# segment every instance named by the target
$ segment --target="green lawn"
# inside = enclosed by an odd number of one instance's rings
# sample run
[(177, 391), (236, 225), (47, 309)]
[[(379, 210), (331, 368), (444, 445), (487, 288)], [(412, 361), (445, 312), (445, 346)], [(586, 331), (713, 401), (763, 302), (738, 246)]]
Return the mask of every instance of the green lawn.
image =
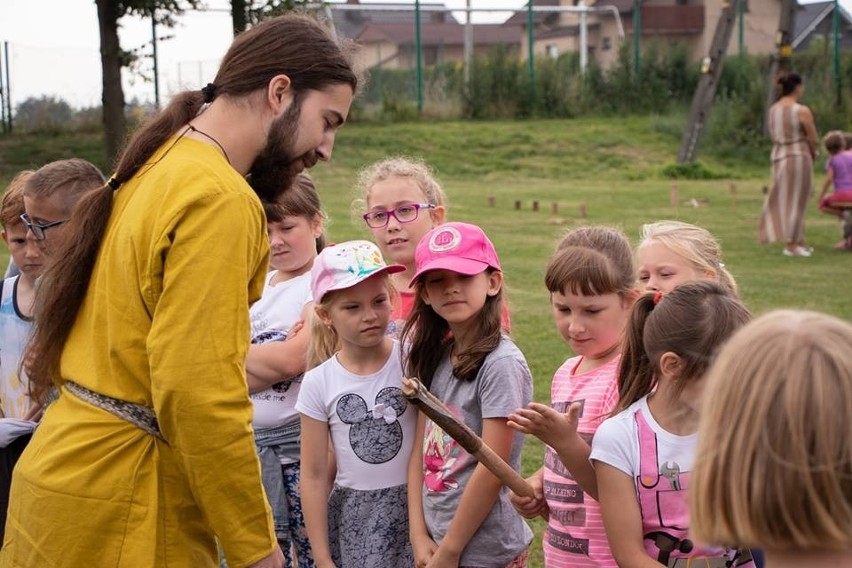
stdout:
[[(706, 147), (702, 160), (710, 169), (736, 179), (679, 182), (680, 206), (670, 205), (672, 181), (661, 176), (660, 169), (673, 160), (679, 141), (680, 118), (654, 116), (518, 122), (449, 122), (402, 124), (350, 124), (340, 131), (332, 161), (313, 170), (330, 217), (329, 234), (333, 241), (369, 237), (350, 211), (356, 171), (361, 167), (390, 153), (421, 156), (434, 166), (450, 198), (449, 219), (479, 223), (494, 240), (506, 273), (515, 339), (525, 354), (534, 374), (536, 399), (547, 401), (552, 373), (571, 353), (556, 335), (549, 313), (548, 297), (542, 281), (545, 265), (558, 236), (581, 223), (601, 223), (620, 227), (634, 241), (643, 223), (661, 219), (679, 219), (706, 227), (722, 241), (725, 263), (741, 287), (743, 298), (756, 314), (778, 307), (796, 307), (822, 310), (852, 321), (852, 305), (844, 288), (852, 276), (852, 254), (831, 250), (840, 235), (836, 220), (817, 211), (814, 202), (809, 213), (807, 235), (816, 250), (813, 258), (787, 258), (780, 255), (781, 245), (760, 246), (755, 238), (763, 186), (768, 183), (768, 154), (765, 162), (721, 161)], [(0, 180), (5, 182), (16, 170), (77, 153), (97, 161), (100, 145), (96, 135), (0, 138)], [(531, 439), (525, 448), (524, 469), (527, 474), (541, 466), (542, 446)], [(542, 566), (539, 540), (535, 541), (533, 566)], [(686, 205), (692, 198), (706, 205), (697, 208)], [(585, 204), (587, 219), (579, 219), (580, 204)], [(539, 212), (531, 210), (534, 199), (540, 202)], [(736, 203), (731, 199), (731, 184), (735, 185)], [(521, 201), (521, 210), (514, 210), (515, 200)], [(495, 207), (489, 207), (489, 197), (494, 197)]]

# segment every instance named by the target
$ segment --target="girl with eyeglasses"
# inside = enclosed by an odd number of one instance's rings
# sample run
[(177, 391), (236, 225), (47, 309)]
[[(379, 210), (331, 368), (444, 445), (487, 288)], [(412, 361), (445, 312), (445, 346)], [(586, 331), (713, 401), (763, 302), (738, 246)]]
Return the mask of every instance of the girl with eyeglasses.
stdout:
[(406, 157), (393, 157), (377, 162), (361, 171), (358, 184), (358, 190), (361, 197), (354, 202), (354, 209), (360, 213), (384, 257), (390, 262), (404, 266), (406, 271), (391, 275), (391, 282), (399, 294), (394, 302), (387, 334), (397, 337), (414, 304), (415, 294), (409, 284), (415, 272), (415, 250), (419, 241), (428, 231), (444, 222), (446, 197), (441, 185), (424, 162)]

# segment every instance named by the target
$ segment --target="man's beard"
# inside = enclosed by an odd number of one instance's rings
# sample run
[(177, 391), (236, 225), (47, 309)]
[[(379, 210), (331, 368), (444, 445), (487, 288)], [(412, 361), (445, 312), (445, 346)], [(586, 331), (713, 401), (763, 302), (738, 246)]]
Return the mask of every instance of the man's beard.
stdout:
[(250, 168), (248, 181), (253, 189), (263, 201), (274, 202), (286, 191), (290, 188), (299, 170), (293, 165), (300, 160), (304, 162), (306, 168), (312, 167), (318, 161), (315, 151), (310, 151), (302, 156), (295, 156), (295, 147), (301, 111), (301, 102), (296, 98), (282, 116), (274, 120), (270, 128), (265, 147), (255, 160)]

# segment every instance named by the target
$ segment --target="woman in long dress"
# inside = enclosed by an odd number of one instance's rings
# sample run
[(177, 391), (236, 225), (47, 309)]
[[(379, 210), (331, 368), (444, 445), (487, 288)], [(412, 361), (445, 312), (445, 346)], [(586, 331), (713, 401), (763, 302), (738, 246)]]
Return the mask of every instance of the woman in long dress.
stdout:
[(805, 246), (804, 223), (807, 202), (813, 191), (813, 162), (817, 154), (818, 136), (810, 109), (798, 102), (804, 90), (803, 82), (799, 74), (791, 73), (782, 77), (778, 82), (782, 97), (768, 109), (770, 133), (774, 144), (771, 156), (772, 166), (772, 186), (765, 200), (759, 226), (759, 238), (761, 242), (776, 242), (782, 240), (787, 244), (781, 252), (786, 256), (811, 256), (812, 249)]

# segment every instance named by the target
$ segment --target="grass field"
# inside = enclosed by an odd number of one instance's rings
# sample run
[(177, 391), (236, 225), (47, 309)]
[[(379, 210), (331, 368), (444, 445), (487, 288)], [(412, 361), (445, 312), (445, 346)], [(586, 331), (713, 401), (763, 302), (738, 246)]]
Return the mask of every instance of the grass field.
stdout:
[[(449, 219), (479, 223), (494, 240), (506, 273), (515, 339), (527, 357), (535, 379), (535, 399), (547, 401), (551, 374), (571, 353), (556, 335), (549, 313), (548, 296), (542, 281), (546, 262), (559, 235), (583, 222), (619, 226), (634, 241), (643, 223), (661, 219), (679, 219), (706, 227), (722, 241), (726, 265), (739, 283), (745, 302), (758, 314), (779, 306), (818, 309), (852, 321), (852, 303), (844, 289), (852, 276), (852, 254), (831, 249), (840, 236), (837, 221), (818, 212), (812, 201), (806, 235), (816, 250), (812, 258), (788, 258), (780, 255), (781, 245), (761, 246), (756, 241), (757, 220), (769, 174), (768, 163), (741, 158), (722, 162), (708, 147), (701, 159), (712, 170), (730, 179), (679, 182), (679, 206), (673, 206), (670, 199), (673, 182), (659, 174), (664, 165), (673, 161), (679, 141), (681, 118), (656, 116), (562, 121), (500, 122), (447, 122), (397, 125), (351, 124), (340, 131), (332, 162), (316, 167), (314, 174), (331, 220), (328, 230), (332, 241), (369, 237), (360, 222), (355, 224), (350, 208), (357, 169), (390, 153), (421, 156), (434, 166), (450, 198)], [(58, 135), (46, 138), (33, 135), (0, 138), (0, 181), (5, 182), (15, 171), (61, 157), (77, 155), (99, 161), (100, 141), (94, 134)], [(527, 474), (541, 466), (542, 446), (531, 438), (524, 449), (524, 469)], [(537, 528), (532, 566), (541, 566), (540, 523)], [(579, 218), (580, 204), (586, 206), (587, 218)], [(540, 202), (540, 211), (532, 211), (533, 200)], [(704, 205), (697, 207), (687, 205), (693, 199)], [(522, 202), (521, 210), (514, 210), (515, 200)], [(495, 207), (489, 207), (489, 197), (494, 197)]]

